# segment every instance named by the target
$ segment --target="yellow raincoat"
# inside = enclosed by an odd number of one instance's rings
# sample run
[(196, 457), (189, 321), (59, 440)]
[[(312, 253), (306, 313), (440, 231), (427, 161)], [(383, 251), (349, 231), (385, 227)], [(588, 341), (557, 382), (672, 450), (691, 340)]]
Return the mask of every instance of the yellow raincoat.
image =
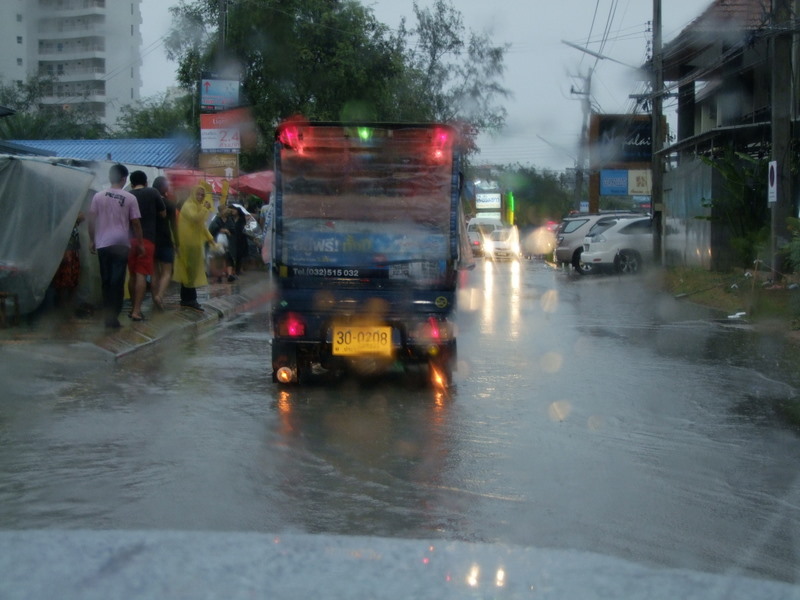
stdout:
[[(206, 225), (213, 207), (213, 201), (210, 186), (201, 184), (193, 189), (180, 211), (178, 221), (178, 252), (176, 258), (173, 279), (188, 288), (195, 288), (209, 285), (206, 274), (205, 243), (214, 243), (214, 240)], [(198, 190), (204, 190), (203, 198), (198, 200)]]

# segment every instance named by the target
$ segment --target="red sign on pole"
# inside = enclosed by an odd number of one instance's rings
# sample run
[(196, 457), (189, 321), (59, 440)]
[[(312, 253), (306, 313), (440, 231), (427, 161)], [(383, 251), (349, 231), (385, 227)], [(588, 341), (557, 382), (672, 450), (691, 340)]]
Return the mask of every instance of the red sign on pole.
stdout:
[(206, 152), (239, 152), (241, 148), (239, 128), (239, 124), (236, 118), (232, 118), (228, 113), (205, 114), (200, 114), (201, 132), (201, 151)]

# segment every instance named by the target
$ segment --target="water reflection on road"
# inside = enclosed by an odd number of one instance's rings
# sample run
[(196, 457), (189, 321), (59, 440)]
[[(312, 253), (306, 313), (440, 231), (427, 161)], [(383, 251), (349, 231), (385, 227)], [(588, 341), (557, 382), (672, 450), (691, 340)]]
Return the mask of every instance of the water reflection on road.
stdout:
[(797, 479), (800, 450), (798, 433), (775, 416), (774, 403), (797, 396), (796, 353), (781, 340), (716, 322), (708, 311), (654, 292), (646, 278), (580, 277), (531, 260), (507, 263), (482, 262), (467, 276), (459, 297), (459, 364), (455, 388), (440, 394), (398, 374), (376, 381), (322, 380), (305, 387), (278, 388), (269, 378), (269, 332), (267, 314), (258, 311), (197, 340), (162, 346), (121, 363), (84, 369), (5, 356), (0, 366), (6, 387), (0, 408), (0, 527), (132, 528), (293, 531), (485, 541), (595, 551), (661, 566), (739, 572), (800, 582), (800, 487)]
[(427, 537), (440, 530), (452, 530), (452, 513), (437, 501), (442, 475), (452, 454), (452, 433), (447, 426), (449, 409), (454, 399), (441, 392), (421, 390), (399, 399), (396, 389), (379, 385), (371, 389), (344, 388), (279, 391), (274, 405), (279, 417), (277, 434), (284, 451), (281, 457), (280, 485), (291, 507), (293, 521), (307, 531), (324, 531), (349, 534), (358, 531), (366, 534), (395, 537)]

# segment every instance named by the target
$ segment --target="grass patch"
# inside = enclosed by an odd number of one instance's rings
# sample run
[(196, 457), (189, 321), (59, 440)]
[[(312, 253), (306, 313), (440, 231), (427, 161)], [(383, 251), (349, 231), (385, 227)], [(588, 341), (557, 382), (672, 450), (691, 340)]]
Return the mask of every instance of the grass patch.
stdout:
[[(765, 273), (751, 272), (742, 272), (721, 273), (686, 267), (664, 269), (662, 284), (664, 289), (676, 297), (716, 309), (727, 315), (744, 311), (748, 321), (762, 326), (766, 329), (784, 333), (797, 343), (789, 345), (788, 352), (800, 354), (800, 289), (789, 289), (790, 285), (798, 280), (797, 274), (787, 278), (778, 286), (771, 286)], [(792, 398), (770, 400), (767, 404), (780, 420), (800, 432), (800, 400)]]
[(789, 424), (795, 428), (800, 430), (800, 401), (796, 400), (783, 400), (775, 404), (775, 409), (779, 416)]
[(794, 282), (788, 278), (779, 286), (769, 285), (768, 279), (763, 273), (753, 272), (743, 272), (719, 273), (697, 268), (677, 267), (665, 270), (663, 284), (666, 291), (679, 298), (717, 309), (728, 314), (745, 311), (748, 319), (755, 322), (764, 321), (782, 321), (787, 330), (800, 330), (800, 290), (788, 288)]

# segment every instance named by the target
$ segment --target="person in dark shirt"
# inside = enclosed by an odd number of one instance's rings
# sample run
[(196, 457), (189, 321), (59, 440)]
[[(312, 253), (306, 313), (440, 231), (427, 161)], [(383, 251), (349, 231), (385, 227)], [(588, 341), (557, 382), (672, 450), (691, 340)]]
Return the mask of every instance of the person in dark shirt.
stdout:
[[(160, 193), (153, 188), (147, 186), (147, 175), (142, 171), (134, 171), (130, 174), (131, 192), (137, 199), (141, 216), (142, 240), (131, 240), (131, 249), (128, 262), (129, 280), (129, 291), (132, 302), (132, 308), (129, 317), (134, 321), (143, 321), (144, 317), (141, 311), (141, 307), (147, 288), (147, 276), (153, 276), (157, 219), (166, 217), (166, 206)], [(145, 252), (140, 252), (137, 247), (139, 243), (143, 246)]]
[(175, 259), (175, 254), (178, 250), (177, 243), (177, 205), (173, 197), (166, 177), (161, 176), (154, 178), (153, 187), (161, 194), (166, 206), (166, 218), (159, 217), (157, 221), (155, 251), (155, 272), (151, 287), (153, 302), (157, 309), (164, 310), (163, 297), (170, 283)]

